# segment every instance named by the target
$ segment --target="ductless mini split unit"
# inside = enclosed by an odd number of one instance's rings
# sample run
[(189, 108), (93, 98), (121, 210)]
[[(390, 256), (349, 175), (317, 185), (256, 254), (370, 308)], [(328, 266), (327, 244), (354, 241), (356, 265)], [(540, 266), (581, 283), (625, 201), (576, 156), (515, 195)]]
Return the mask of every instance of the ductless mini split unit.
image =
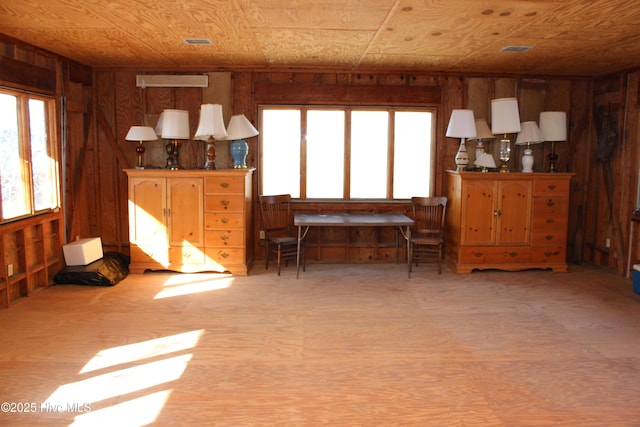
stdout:
[(208, 75), (160, 75), (151, 74), (147, 75), (136, 75), (136, 83), (137, 87), (145, 88), (150, 87), (208, 87)]

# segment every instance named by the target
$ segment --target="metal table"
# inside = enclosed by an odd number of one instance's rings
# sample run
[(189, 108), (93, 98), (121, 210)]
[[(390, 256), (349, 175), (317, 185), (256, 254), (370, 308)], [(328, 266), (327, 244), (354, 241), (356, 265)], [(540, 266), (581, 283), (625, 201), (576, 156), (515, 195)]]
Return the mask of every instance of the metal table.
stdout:
[[(407, 242), (407, 255), (409, 252), (411, 228), (415, 223), (414, 220), (402, 214), (380, 214), (376, 213), (368, 214), (355, 214), (347, 213), (325, 214), (314, 214), (296, 213), (294, 216), (294, 225), (298, 227), (297, 248), (297, 271), (296, 276), (299, 277), (300, 255), (301, 244), (307, 233), (310, 227), (336, 227), (369, 226), (375, 227), (382, 226), (393, 226), (398, 228)], [(406, 262), (410, 262), (408, 256)]]

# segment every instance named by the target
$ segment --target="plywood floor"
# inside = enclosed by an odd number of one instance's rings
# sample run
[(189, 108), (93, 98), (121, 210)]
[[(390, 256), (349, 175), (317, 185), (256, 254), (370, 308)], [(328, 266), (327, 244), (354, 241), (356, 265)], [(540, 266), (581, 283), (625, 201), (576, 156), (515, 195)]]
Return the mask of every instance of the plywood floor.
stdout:
[(131, 276), (113, 288), (55, 285), (0, 313), (0, 401), (15, 402), (0, 413), (0, 425), (221, 426), (640, 426), (640, 296), (633, 294), (630, 281), (587, 266), (572, 266), (567, 274), (536, 271), (512, 273), (496, 271), (457, 275), (446, 269), (440, 277), (434, 265), (420, 266), (408, 280), (404, 265), (310, 265), (299, 281), (290, 266), (280, 277), (255, 265), (250, 276), (149, 274)]

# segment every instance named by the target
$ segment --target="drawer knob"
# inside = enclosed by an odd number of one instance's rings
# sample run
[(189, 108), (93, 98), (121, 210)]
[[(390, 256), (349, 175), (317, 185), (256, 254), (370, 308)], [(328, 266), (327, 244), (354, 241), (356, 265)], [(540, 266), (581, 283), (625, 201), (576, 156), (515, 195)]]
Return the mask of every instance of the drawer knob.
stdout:
[(473, 255), (477, 258), (481, 257), (484, 255), (480, 252), (474, 252)]
[(552, 184), (547, 187), (551, 190), (555, 190), (556, 189), (556, 185)]
[(231, 201), (225, 200), (221, 200), (220, 203), (225, 209), (229, 206), (230, 202)]
[(554, 221), (554, 219), (552, 218), (547, 218), (546, 220), (547, 224), (552, 224)]
[(555, 205), (555, 202), (553, 200), (549, 199), (547, 202), (547, 206), (551, 207)]
[(220, 258), (221, 258), (225, 259), (229, 257), (229, 254), (224, 252), (219, 252), (219, 254)]
[(509, 256), (513, 258), (518, 256), (518, 253), (516, 252), (511, 252), (510, 251)]
[(220, 235), (220, 239), (225, 242), (229, 240), (229, 236), (225, 235), (222, 235), (221, 237)]
[(221, 223), (226, 224), (229, 222), (229, 219), (225, 217), (220, 219)]
[(548, 241), (553, 240), (553, 235), (547, 235), (546, 234), (545, 239)]
[(229, 183), (225, 182), (221, 182), (220, 185), (223, 188), (227, 188), (229, 187)]

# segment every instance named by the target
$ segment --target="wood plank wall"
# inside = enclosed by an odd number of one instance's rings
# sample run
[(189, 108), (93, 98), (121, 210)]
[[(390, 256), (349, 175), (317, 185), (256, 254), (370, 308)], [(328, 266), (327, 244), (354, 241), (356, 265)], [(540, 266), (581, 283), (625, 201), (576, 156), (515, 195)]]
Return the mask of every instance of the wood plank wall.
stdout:
[[(135, 143), (124, 140), (128, 127), (142, 122), (153, 126), (163, 108), (180, 108), (190, 110), (192, 135), (197, 125), (200, 105), (204, 102), (222, 103), (226, 122), (231, 114), (243, 113), (255, 124), (258, 102), (283, 102), (281, 89), (305, 87), (304, 97), (319, 102), (328, 97), (340, 98), (366, 94), (374, 87), (394, 102), (407, 102), (406, 96), (413, 93), (415, 104), (438, 106), (436, 169), (436, 193), (441, 195), (446, 170), (453, 168), (458, 142), (444, 136), (451, 110), (455, 108), (473, 108), (477, 117), (488, 117), (491, 98), (518, 96), (523, 120), (537, 120), (538, 111), (556, 109), (569, 112), (569, 141), (556, 144), (560, 171), (576, 173), (572, 186), (569, 232), (570, 262), (591, 262), (626, 276), (631, 265), (639, 262), (640, 247), (637, 230), (630, 236), (630, 221), (636, 205), (640, 132), (639, 125), (639, 70), (599, 79), (556, 79), (489, 76), (461, 76), (441, 74), (368, 74), (325, 72), (240, 72), (208, 73), (215, 85), (205, 90), (190, 88), (136, 88), (134, 71), (87, 70), (62, 58), (53, 58), (39, 61), (60, 67), (66, 103), (65, 211), (67, 240), (79, 236), (101, 236), (106, 250), (128, 251), (126, 178), (121, 170), (136, 163)], [(614, 112), (618, 121), (620, 140), (610, 159), (612, 173), (613, 199), (608, 200), (602, 166), (595, 156), (597, 141), (595, 114), (598, 105)], [(204, 162), (204, 141), (188, 141), (180, 152), (184, 167), (200, 167)], [(150, 166), (164, 167), (165, 156), (162, 141), (146, 143), (146, 160)], [(534, 148), (536, 170), (544, 170), (550, 147), (543, 144)], [(230, 166), (227, 143), (216, 144), (218, 168)], [(29, 64), (29, 54), (5, 46), (0, 54)], [(258, 137), (248, 140), (250, 146), (249, 165), (258, 167)], [(518, 170), (520, 153), (516, 147), (512, 162), (512, 170)], [(259, 170), (254, 175), (254, 194), (258, 194)], [(255, 253), (261, 255), (259, 239), (255, 238)], [(253, 231), (257, 234), (257, 220)]]

